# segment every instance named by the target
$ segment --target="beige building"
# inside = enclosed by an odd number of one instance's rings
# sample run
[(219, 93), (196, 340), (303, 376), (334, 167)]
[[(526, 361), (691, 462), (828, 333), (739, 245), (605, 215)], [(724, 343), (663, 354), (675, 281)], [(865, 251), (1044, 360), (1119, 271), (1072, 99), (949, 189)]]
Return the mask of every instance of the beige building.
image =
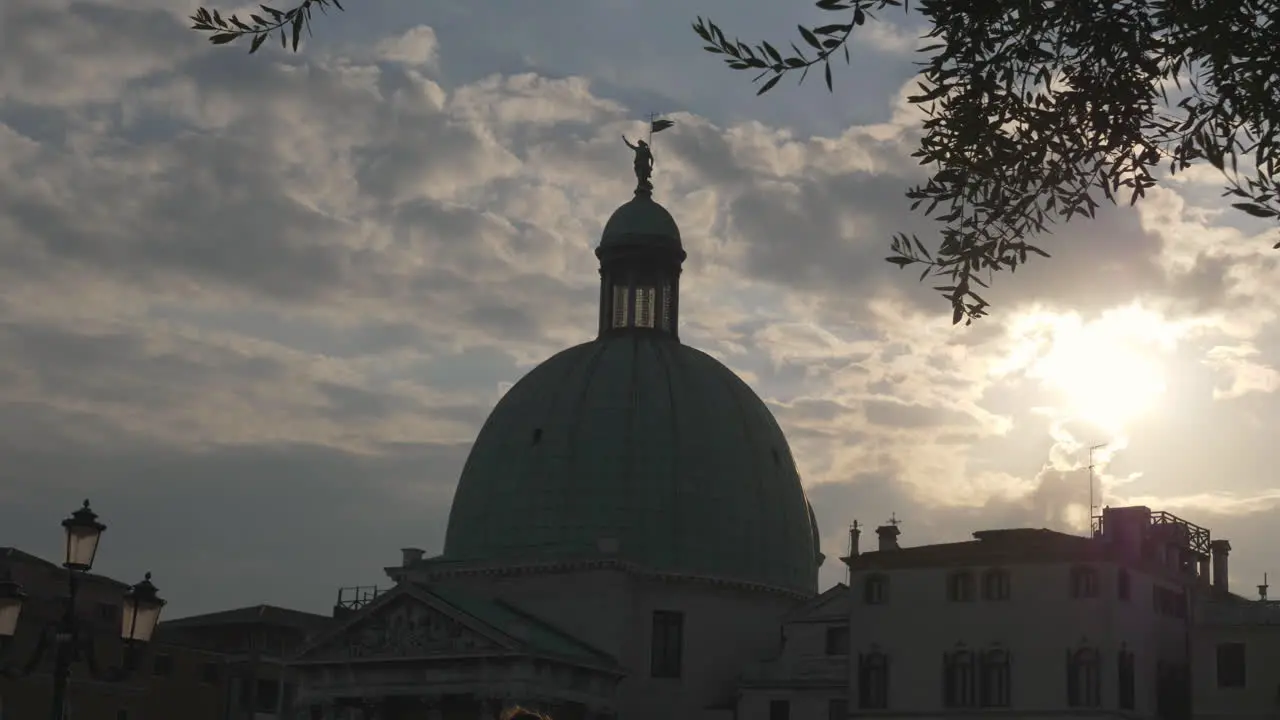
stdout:
[[(1193, 662), (1195, 719), (1201, 720), (1272, 720), (1280, 716), (1280, 602), (1266, 599), (1267, 584), (1259, 586), (1259, 600), (1248, 600), (1230, 591), (1225, 563), (1214, 592), (1206, 595), (1197, 608)], [(1225, 541), (1217, 548), (1224, 559), (1231, 548)]]
[(1092, 538), (1039, 529), (977, 531), (972, 541), (915, 547), (900, 547), (897, 525), (878, 527), (878, 548), (850, 556), (850, 710), (860, 717), (948, 718), (958, 716), (1185, 718), (1189, 703), (1187, 671), (1192, 635), (1190, 597), (1209, 584), (1210, 543), (1208, 531), (1168, 514), (1134, 507), (1106, 509)]

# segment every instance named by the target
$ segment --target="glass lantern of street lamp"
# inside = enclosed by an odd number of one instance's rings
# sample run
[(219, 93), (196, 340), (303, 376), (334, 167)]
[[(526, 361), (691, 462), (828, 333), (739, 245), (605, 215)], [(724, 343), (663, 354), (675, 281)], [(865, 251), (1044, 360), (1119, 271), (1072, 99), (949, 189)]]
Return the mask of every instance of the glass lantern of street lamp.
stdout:
[(16, 632), (25, 596), (18, 584), (12, 580), (6, 572), (4, 577), (0, 581), (0, 638), (12, 638)]
[(97, 520), (97, 515), (89, 508), (89, 500), (84, 500), (83, 507), (62, 522), (66, 536), (66, 555), (64, 565), (67, 569), (85, 572), (91, 569), (102, 532), (107, 528)]
[(147, 572), (143, 581), (132, 587), (125, 595), (122, 614), (121, 636), (126, 642), (149, 643), (158, 622), (161, 611), (166, 602), (158, 596), (157, 589), (151, 582), (151, 573)]

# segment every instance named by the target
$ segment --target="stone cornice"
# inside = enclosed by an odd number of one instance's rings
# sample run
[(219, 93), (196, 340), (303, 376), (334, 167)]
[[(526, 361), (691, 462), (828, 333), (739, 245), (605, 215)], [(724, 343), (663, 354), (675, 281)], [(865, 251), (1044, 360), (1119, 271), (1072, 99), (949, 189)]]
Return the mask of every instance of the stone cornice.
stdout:
[(574, 559), (501, 565), (476, 562), (452, 562), (435, 559), (426, 559), (408, 567), (399, 566), (383, 568), (388, 576), (396, 582), (402, 582), (413, 576), (428, 581), (459, 577), (476, 576), (505, 577), (524, 575), (563, 574), (594, 570), (617, 570), (634, 576), (676, 584), (702, 584), (774, 595), (800, 600), (812, 599), (815, 595), (794, 590), (732, 579), (702, 576), (688, 574), (659, 572), (635, 563), (615, 558), (580, 558)]

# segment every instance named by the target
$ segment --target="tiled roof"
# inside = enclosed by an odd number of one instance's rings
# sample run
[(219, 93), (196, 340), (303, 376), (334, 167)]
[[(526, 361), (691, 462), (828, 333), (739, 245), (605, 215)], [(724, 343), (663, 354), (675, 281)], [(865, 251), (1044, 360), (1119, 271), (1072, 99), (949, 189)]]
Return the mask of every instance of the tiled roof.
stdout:
[(1018, 528), (974, 532), (975, 540), (866, 552), (850, 559), (848, 563), (852, 570), (895, 569), (985, 565), (1000, 565), (1099, 560), (1106, 557), (1105, 547), (1089, 538), (1044, 529)]
[(784, 622), (799, 622), (828, 620), (832, 618), (847, 618), (849, 610), (850, 598), (847, 585), (843, 583), (838, 583), (819, 595), (814, 597), (792, 609), (784, 618)]
[[(14, 547), (0, 547), (0, 563), (14, 563), (38, 566), (50, 571), (64, 572), (64, 568), (59, 564), (45, 559)], [(132, 584), (95, 573), (86, 573), (80, 577), (115, 585), (125, 589), (130, 588)]]
[(292, 627), (308, 631), (321, 630), (333, 624), (334, 620), (329, 616), (289, 609), (265, 604), (233, 609), (163, 621), (159, 627), (169, 629), (251, 624)]

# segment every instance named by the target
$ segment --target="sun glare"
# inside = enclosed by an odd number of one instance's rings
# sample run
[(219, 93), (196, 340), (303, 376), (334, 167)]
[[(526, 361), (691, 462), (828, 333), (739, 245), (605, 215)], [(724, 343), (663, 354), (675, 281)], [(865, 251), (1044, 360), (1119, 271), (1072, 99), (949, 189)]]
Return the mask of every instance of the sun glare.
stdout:
[(1087, 422), (1108, 433), (1120, 436), (1139, 417), (1152, 409), (1165, 389), (1163, 369), (1151, 345), (1159, 331), (1158, 326), (1132, 327), (1140, 317), (1130, 316), (1121, 322), (1102, 320), (1084, 325), (1073, 318), (1056, 321), (1046, 352), (1034, 361), (1028, 373), (1059, 393), (1065, 410), (1071, 418)]

